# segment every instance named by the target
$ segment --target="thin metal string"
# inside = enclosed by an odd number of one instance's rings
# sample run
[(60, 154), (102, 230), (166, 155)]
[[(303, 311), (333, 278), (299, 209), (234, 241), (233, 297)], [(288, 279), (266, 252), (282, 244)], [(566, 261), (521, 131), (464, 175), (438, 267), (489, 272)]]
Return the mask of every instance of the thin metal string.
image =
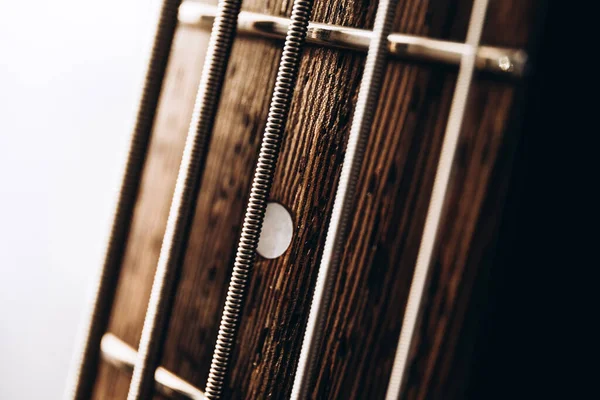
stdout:
[(124, 176), (121, 184), (103, 265), (96, 280), (96, 285), (82, 329), (78, 337), (78, 343), (67, 384), (66, 399), (84, 399), (90, 396), (94, 381), (94, 375), (99, 360), (101, 339), (107, 325), (109, 313), (127, 239), (144, 163), (153, 126), (154, 119), (177, 22), (178, 8), (181, 0), (163, 0), (158, 22), (154, 35), (153, 44), (146, 70), (144, 83), (137, 110), (137, 115), (129, 147)]
[(221, 399), (227, 375), (232, 351), (235, 343), (251, 269), (254, 264), (258, 242), (264, 218), (266, 206), (271, 187), (290, 106), (298, 74), (302, 50), (313, 5), (313, 0), (294, 0), (292, 14), (279, 67), (266, 125), (241, 234), (227, 296), (221, 321), (206, 388), (206, 395), (210, 400)]
[(320, 265), (306, 329), (291, 396), (292, 399), (303, 399), (309, 397), (312, 376), (317, 362), (322, 339), (323, 329), (327, 316), (332, 288), (339, 262), (341, 252), (343, 251), (346, 226), (351, 215), (356, 186), (363, 158), (366, 139), (370, 132), (374, 113), (379, 97), (388, 50), (388, 37), (391, 31), (397, 3), (397, 0), (380, 0), (378, 7), (354, 115), (327, 235), (322, 259)]
[(149, 301), (127, 400), (147, 399), (151, 397), (154, 384), (154, 374), (159, 362), (163, 337), (168, 316), (176, 273), (180, 265), (189, 233), (189, 229), (194, 212), (207, 150), (231, 48), (235, 33), (241, 0), (221, 0), (218, 4), (217, 14), (214, 22), (191, 121), (180, 166)]
[(474, 71), (477, 50), (479, 45), (489, 0), (475, 0), (471, 14), (467, 36), (466, 50), (462, 57), (458, 76), (438, 164), (425, 224), (406, 307), (401, 330), (390, 380), (387, 387), (386, 400), (398, 400), (402, 392), (412, 343), (422, 309), (422, 303), (438, 232), (444, 203), (454, 160)]

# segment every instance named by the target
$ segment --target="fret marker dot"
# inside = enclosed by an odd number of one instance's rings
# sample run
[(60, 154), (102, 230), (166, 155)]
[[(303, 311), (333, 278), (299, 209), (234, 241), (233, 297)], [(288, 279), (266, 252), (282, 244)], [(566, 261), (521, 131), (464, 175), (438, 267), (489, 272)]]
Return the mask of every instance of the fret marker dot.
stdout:
[(280, 204), (275, 202), (270, 202), (267, 205), (262, 229), (257, 249), (258, 254), (263, 257), (269, 259), (274, 259), (282, 255), (290, 245), (293, 234), (293, 223), (292, 218), (288, 210)]

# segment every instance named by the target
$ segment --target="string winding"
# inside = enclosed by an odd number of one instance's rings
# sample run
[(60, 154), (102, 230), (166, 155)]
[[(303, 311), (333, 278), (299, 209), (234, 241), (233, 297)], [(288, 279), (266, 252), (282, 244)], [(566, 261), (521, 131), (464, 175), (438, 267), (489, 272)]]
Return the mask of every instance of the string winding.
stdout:
[(189, 234), (190, 226), (194, 212), (212, 130), (231, 49), (237, 26), (237, 19), (241, 5), (241, 0), (222, 0), (219, 1), (196, 98), (195, 104), (179, 170), (156, 271), (144, 322), (138, 352), (128, 395), (128, 400), (146, 399), (151, 397), (154, 384), (154, 375), (158, 364), (174, 286), (176, 273), (182, 262), (182, 258)]
[(233, 348), (238, 329), (241, 313), (251, 270), (255, 260), (258, 243), (281, 144), (298, 73), (302, 48), (305, 42), (307, 30), (313, 4), (313, 0), (294, 0), (292, 14), (277, 75), (276, 81), (252, 186), (228, 291), (206, 387), (206, 396), (212, 400), (221, 398)]

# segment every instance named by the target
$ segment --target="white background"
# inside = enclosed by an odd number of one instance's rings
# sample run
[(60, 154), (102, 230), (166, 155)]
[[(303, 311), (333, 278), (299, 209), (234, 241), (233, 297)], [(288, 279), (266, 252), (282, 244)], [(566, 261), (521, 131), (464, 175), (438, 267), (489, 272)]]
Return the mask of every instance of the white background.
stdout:
[(158, 6), (157, 0), (26, 0), (0, 0), (0, 399), (58, 399), (62, 397), (77, 330), (89, 295), (91, 281), (99, 268), (124, 160), (134, 111)]

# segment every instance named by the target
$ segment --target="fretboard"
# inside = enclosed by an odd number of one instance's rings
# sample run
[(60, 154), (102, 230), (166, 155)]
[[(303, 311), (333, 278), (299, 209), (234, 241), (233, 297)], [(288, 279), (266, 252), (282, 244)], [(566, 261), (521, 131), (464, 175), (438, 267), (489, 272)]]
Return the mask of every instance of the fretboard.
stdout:
[[(458, 65), (392, 58), (388, 60), (379, 99), (367, 141), (338, 271), (332, 287), (330, 305), (313, 379), (311, 398), (384, 398), (387, 389), (431, 196), (457, 79)], [(303, 50), (299, 73), (269, 199), (284, 206), (292, 216), (294, 231), (289, 248), (277, 259), (256, 258), (251, 274), (223, 398), (288, 398), (291, 393), (318, 270), (323, 251), (366, 56), (365, 52), (308, 43)], [(515, 102), (522, 93), (521, 80), (480, 71), (474, 74), (441, 218), (420, 320), (407, 370), (403, 399), (462, 398), (469, 377), (477, 328), (469, 322), (479, 317), (473, 303), (492, 261), (489, 255), (496, 243), (515, 144), (520, 134)], [(239, 34), (233, 44), (189, 234), (174, 286), (158, 364), (199, 389), (205, 388), (233, 266), (282, 49), (282, 40)], [(104, 299), (110, 310), (104, 330), (137, 349), (141, 334), (204, 59), (209, 31), (182, 23), (177, 27), (137, 195), (114, 292)], [(399, 2), (392, 32), (465, 43), (472, 1), (436, 1), (406, 0)], [(513, 49), (528, 49), (537, 16), (534, 0), (491, 0), (480, 44)], [(373, 28), (377, 2), (348, 0), (315, 2), (311, 21), (369, 30)], [(91, 396), (96, 399), (125, 399), (132, 374), (105, 361), (99, 361)], [(293, 1), (244, 1), (243, 10), (289, 18)]]

